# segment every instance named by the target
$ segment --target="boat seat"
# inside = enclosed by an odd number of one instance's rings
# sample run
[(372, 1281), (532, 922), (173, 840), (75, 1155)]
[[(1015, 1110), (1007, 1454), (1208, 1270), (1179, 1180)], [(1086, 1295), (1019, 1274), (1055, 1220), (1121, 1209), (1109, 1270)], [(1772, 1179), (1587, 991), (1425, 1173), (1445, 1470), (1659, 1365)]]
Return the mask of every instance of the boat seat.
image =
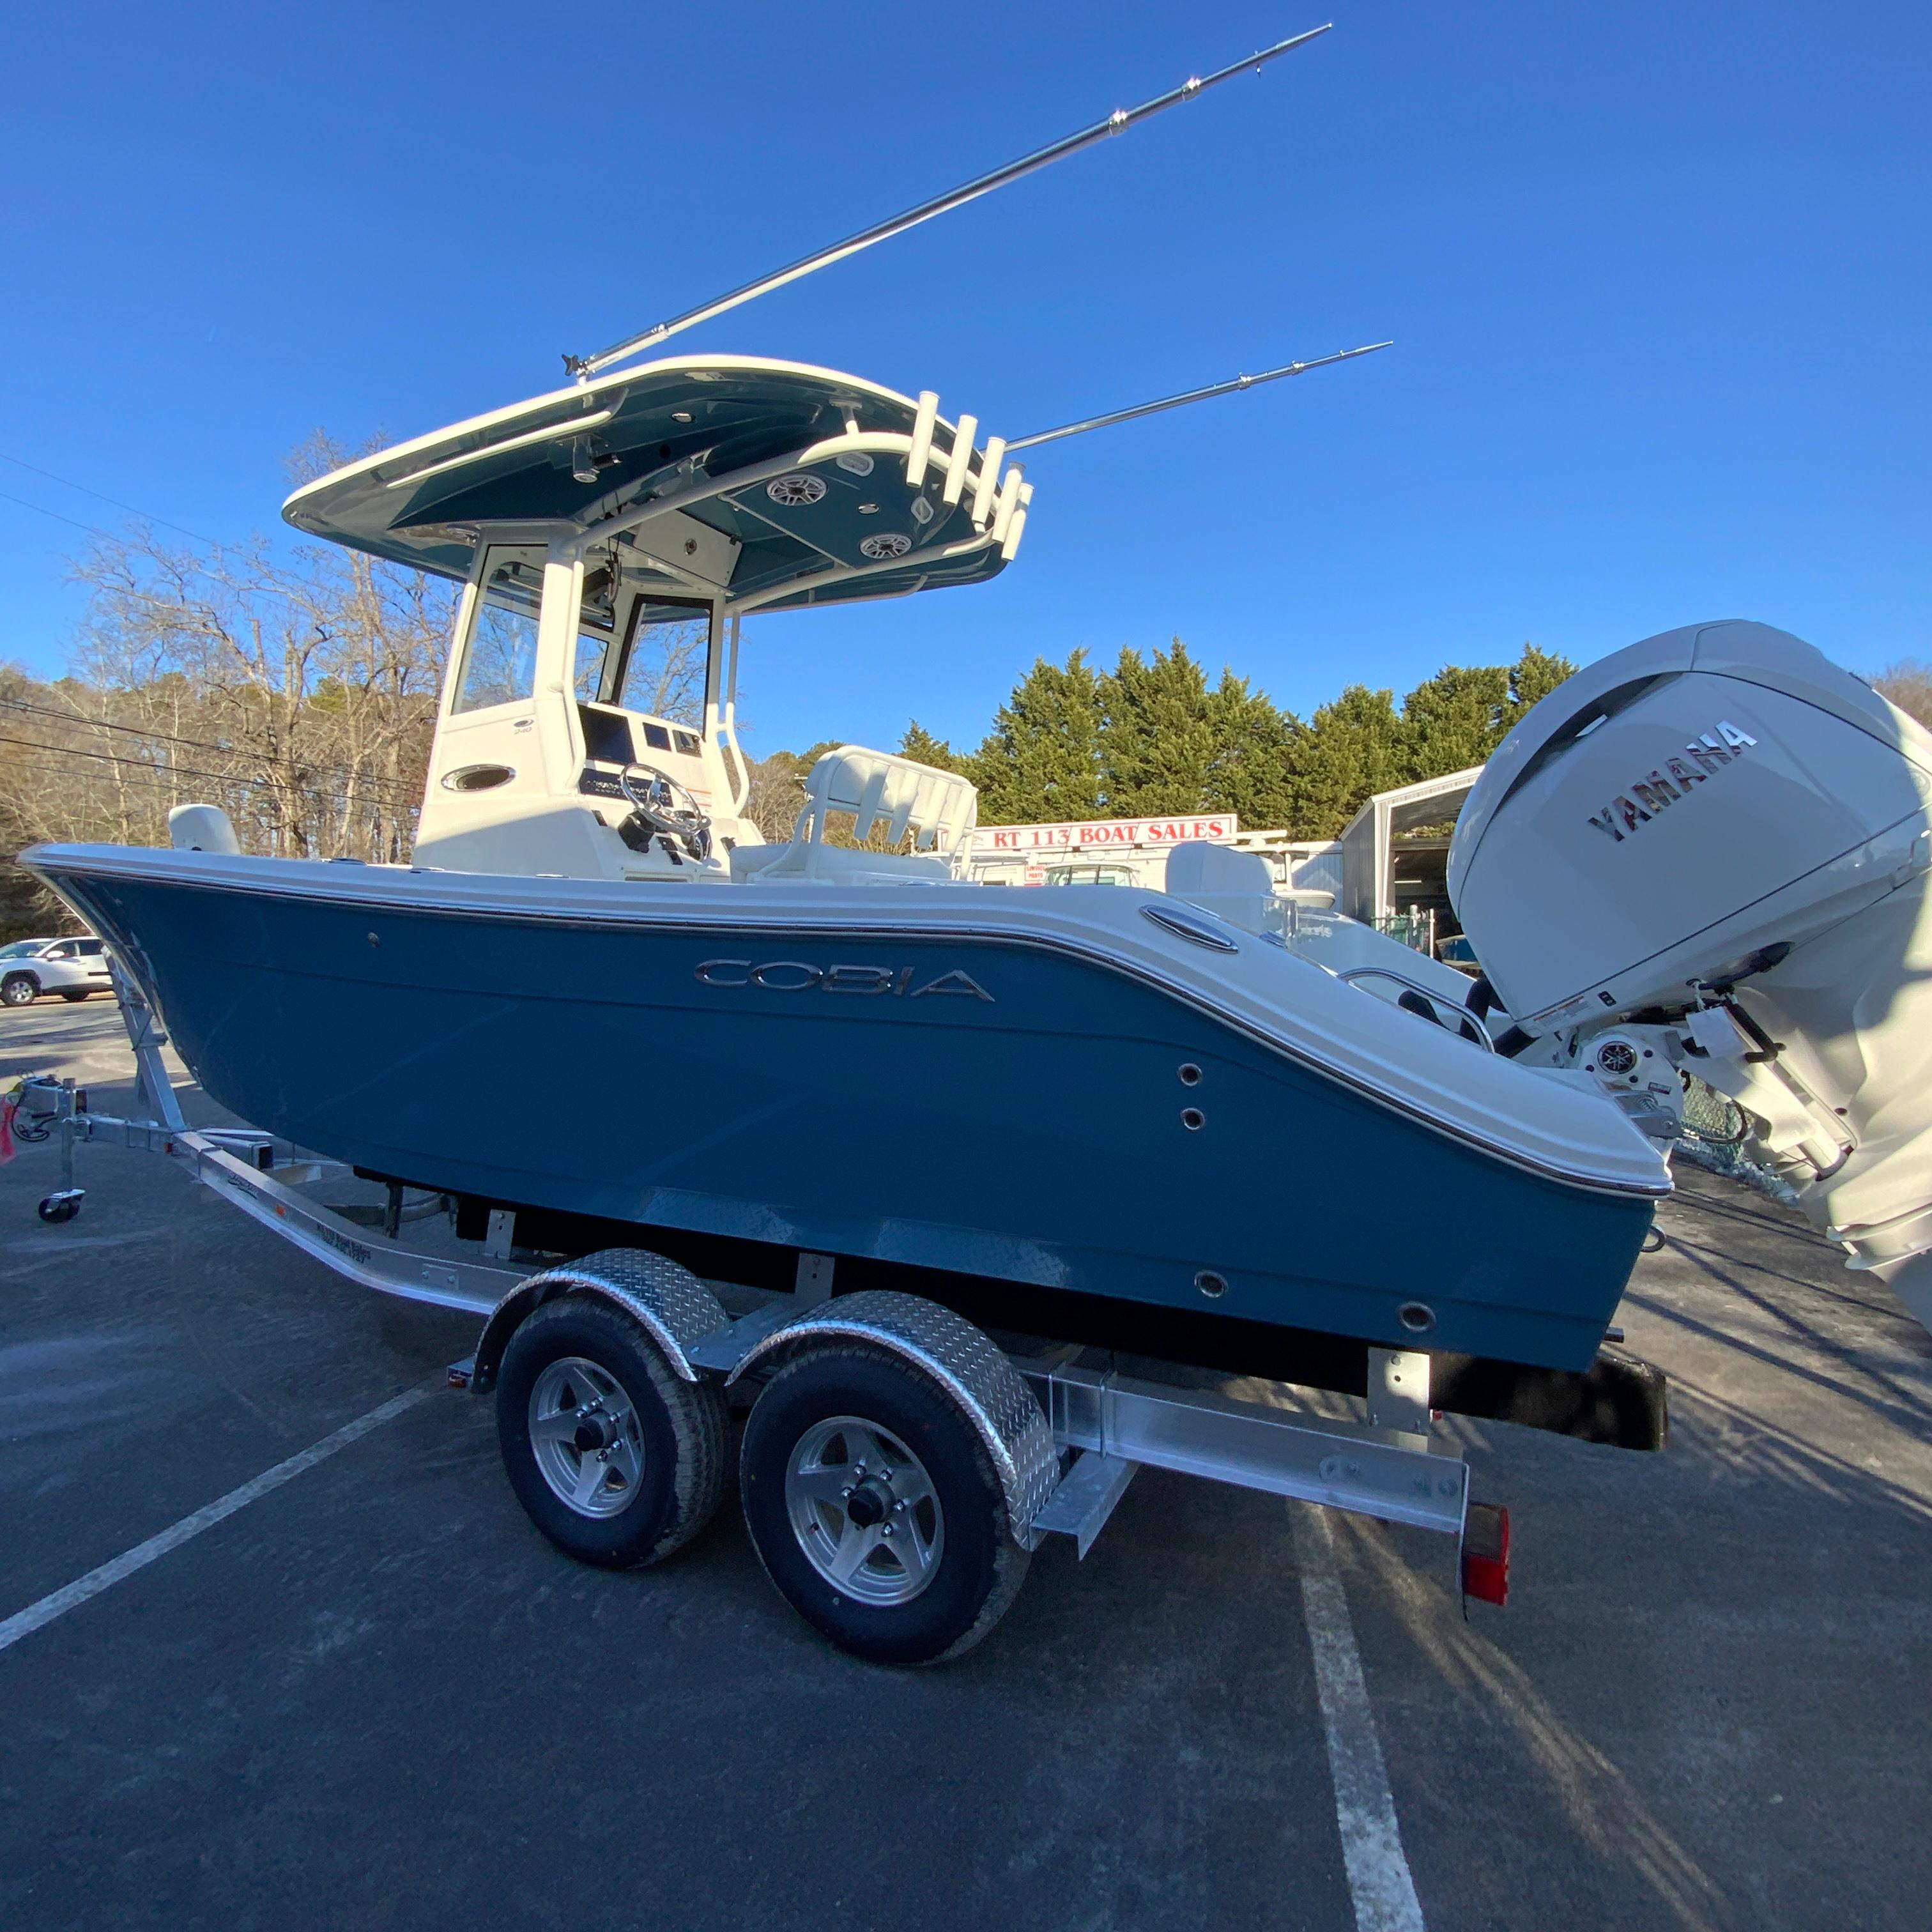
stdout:
[[(735, 848), (730, 855), (734, 881), (779, 883), (805, 878), (849, 884), (884, 884), (956, 879), (968, 836), (976, 821), (977, 790), (962, 776), (893, 754), (843, 745), (820, 756), (806, 779), (806, 803), (786, 844)], [(853, 817), (853, 836), (862, 842), (878, 832), (894, 848), (883, 851), (826, 843), (827, 823), (834, 814), (848, 814)], [(896, 850), (910, 836), (914, 848), (910, 854)]]
[(1215, 914), (1242, 930), (1262, 934), (1280, 929), (1282, 914), (1271, 868), (1262, 856), (1208, 841), (1186, 841), (1172, 848), (1167, 860), (1164, 887), (1167, 893)]
[(221, 808), (210, 804), (188, 803), (172, 807), (167, 817), (171, 846), (176, 850), (202, 850), (227, 854), (238, 854), (240, 849), (230, 819)]
[(768, 880), (773, 883), (806, 878), (846, 884), (902, 883), (910, 879), (950, 880), (955, 874), (945, 860), (818, 844), (800, 848), (788, 844), (759, 847), (736, 847), (730, 854), (731, 879), (735, 882)]

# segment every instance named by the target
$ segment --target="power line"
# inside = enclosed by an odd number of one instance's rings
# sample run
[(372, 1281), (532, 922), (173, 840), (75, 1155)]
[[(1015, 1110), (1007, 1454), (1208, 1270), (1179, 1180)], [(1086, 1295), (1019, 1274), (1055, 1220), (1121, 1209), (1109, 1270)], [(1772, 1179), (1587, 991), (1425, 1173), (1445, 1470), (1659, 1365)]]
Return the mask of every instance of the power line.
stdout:
[[(0, 451), (0, 459), (93, 497), (146, 521), (158, 524), (219, 552), (220, 543), (165, 518), (154, 517), (130, 505), (6, 452)], [(60, 521), (103, 541), (114, 543), (123, 541), (111, 533), (5, 491), (0, 491), (0, 498)], [(98, 721), (76, 720), (200, 748), (225, 751), (220, 746)], [(309, 599), (274, 584), (261, 582), (253, 587), (292, 603), (316, 622)], [(365, 784), (396, 786), (399, 782), (358, 775), (339, 763), (316, 766), (317, 770), (332, 771)], [(198, 574), (247, 596), (248, 589), (230, 578), (194, 562), (190, 567)], [(190, 608), (151, 592), (128, 587), (117, 592), (165, 608)], [(38, 711), (50, 717), (64, 717), (62, 714), (8, 700), (15, 710)]]
[[(86, 524), (6, 491), (0, 490), (1, 499), (63, 523), (110, 544), (124, 543), (125, 538), (94, 525)], [(306, 601), (296, 593), (265, 582), (255, 586), (256, 590), (280, 597), (306, 610)], [(232, 580), (195, 562), (188, 566), (196, 574), (238, 590), (243, 590)], [(130, 596), (152, 603), (169, 607), (172, 601), (148, 592), (130, 589), (115, 593)], [(218, 550), (221, 547), (208, 539), (197, 538)]]
[(146, 521), (158, 524), (213, 548), (219, 548), (218, 542), (160, 517), (157, 516), (6, 452), (0, 452), (0, 459), (100, 500)]
[[(225, 773), (176, 765), (160, 766), (110, 752), (94, 752), (0, 735), (0, 743), (62, 759), (81, 758), (154, 774), (198, 778), (218, 783), (276, 788), (274, 781), (246, 774)], [(357, 802), (354, 794), (322, 788), (298, 785), (297, 789), (308, 790), (350, 803)], [(400, 801), (370, 796), (368, 802), (390, 810), (410, 808)]]
[[(159, 765), (110, 752), (96, 752), (12, 737), (0, 736), (0, 743), (61, 758), (82, 758), (145, 772), (200, 778), (218, 783), (262, 785), (274, 788), (274, 781), (244, 773), (225, 773), (176, 764)], [(352, 803), (355, 796), (352, 793), (298, 785), (298, 789), (312, 789)], [(371, 797), (370, 802), (392, 808), (398, 801)]]
[(37, 512), (94, 536), (106, 537), (110, 534), (94, 526), (85, 524), (5, 491), (0, 491), (0, 499)]
[[(142, 738), (213, 752), (239, 758), (251, 755), (232, 746), (179, 736), (145, 727), (89, 718), (10, 699), (0, 699), (0, 706), (86, 728), (117, 731)], [(392, 787), (407, 793), (412, 789), (404, 781), (361, 772), (335, 762), (314, 761), (308, 763), (304, 768), (316, 772), (333, 772), (362, 784)]]
[[(180, 736), (146, 727), (91, 718), (15, 699), (0, 698), (0, 706), (86, 728), (110, 730), (197, 749), (211, 750), (226, 756), (241, 758), (250, 755), (231, 746)], [(409, 792), (410, 788), (405, 782), (377, 775), (360, 772), (340, 763), (316, 761), (306, 767), (314, 771), (334, 772), (362, 784), (386, 785)]]
[[(232, 578), (196, 562), (190, 561), (189, 569), (212, 582), (222, 584), (244, 596), (253, 590), (282, 598), (314, 618), (308, 599), (304, 596), (270, 583), (260, 582), (252, 586), (239, 584)], [(124, 544), (128, 539), (97, 526), (85, 523), (8, 492), (0, 490), (0, 499), (63, 523), (112, 545)], [(170, 599), (138, 589), (128, 588), (117, 590), (113, 594), (128, 596), (167, 608), (176, 608)], [(194, 540), (205, 544), (218, 552), (224, 547), (213, 539), (197, 538)], [(167, 527), (180, 530), (182, 526), (169, 524)], [(52, 472), (40, 472), (50, 476)], [(112, 502), (116, 500), (102, 499)]]
[[(164, 782), (158, 776), (123, 776), (118, 782), (133, 784), (139, 788), (162, 791), (178, 800), (182, 786)], [(241, 777), (217, 778), (211, 782), (245, 790), (270, 789), (263, 781)], [(316, 790), (304, 795), (346, 804), (358, 803), (343, 794), (325, 790)], [(379, 800), (360, 802), (393, 812), (396, 808)], [(146, 767), (148, 772), (157, 773), (161, 768)]]

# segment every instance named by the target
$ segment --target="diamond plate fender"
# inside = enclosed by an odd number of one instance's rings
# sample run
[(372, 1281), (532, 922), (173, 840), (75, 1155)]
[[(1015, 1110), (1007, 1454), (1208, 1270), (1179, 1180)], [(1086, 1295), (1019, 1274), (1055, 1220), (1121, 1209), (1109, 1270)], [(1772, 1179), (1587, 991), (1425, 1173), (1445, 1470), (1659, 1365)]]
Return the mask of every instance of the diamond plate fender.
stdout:
[(896, 1292), (869, 1290), (838, 1298), (760, 1340), (730, 1372), (730, 1383), (754, 1370), (770, 1371), (808, 1347), (831, 1340), (868, 1342), (894, 1355), (936, 1384), (964, 1414), (982, 1440), (1001, 1485), (1011, 1532), (1021, 1547), (1030, 1550), (1040, 1539), (1032, 1522), (1058, 1480), (1058, 1460), (1048, 1425), (1036, 1397), (1004, 1354), (985, 1334), (952, 1311), (923, 1298)]
[(533, 1275), (511, 1289), (489, 1316), (476, 1349), (472, 1390), (487, 1394), (494, 1386), (503, 1354), (513, 1332), (538, 1306), (563, 1293), (580, 1294), (602, 1301), (636, 1320), (651, 1335), (674, 1372), (686, 1382), (698, 1382), (700, 1374), (688, 1359), (688, 1349), (703, 1336), (725, 1325), (729, 1318), (722, 1305), (698, 1278), (679, 1264), (644, 1250), (619, 1249), (599, 1251)]

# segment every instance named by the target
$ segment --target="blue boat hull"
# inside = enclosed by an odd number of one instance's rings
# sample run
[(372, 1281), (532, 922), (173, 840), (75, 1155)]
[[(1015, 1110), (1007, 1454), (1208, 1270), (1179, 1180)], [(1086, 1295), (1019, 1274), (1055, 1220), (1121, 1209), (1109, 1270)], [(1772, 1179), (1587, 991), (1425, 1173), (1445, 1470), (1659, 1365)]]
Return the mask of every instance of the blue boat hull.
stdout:
[[(1553, 1180), (1442, 1133), (1126, 973), (1048, 947), (982, 938), (804, 939), (796, 933), (470, 914), (214, 888), (160, 878), (62, 875), (56, 883), (146, 980), (178, 1052), (211, 1096), (246, 1120), (339, 1160), (449, 1192), (642, 1224), (870, 1258), (1401, 1345), (1580, 1370), (1592, 1361), (1652, 1216), (1651, 1200)], [(1434, 1322), (1418, 1335), (1397, 1312), (1415, 1303)]]

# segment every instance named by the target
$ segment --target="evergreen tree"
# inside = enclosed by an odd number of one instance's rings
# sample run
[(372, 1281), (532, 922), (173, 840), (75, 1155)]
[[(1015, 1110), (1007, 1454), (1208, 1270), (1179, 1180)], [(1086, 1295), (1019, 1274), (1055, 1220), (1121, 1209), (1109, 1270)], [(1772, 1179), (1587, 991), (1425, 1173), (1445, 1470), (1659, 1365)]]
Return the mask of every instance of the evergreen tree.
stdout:
[(1299, 838), (1327, 838), (1336, 836), (1370, 795), (1402, 783), (1402, 730), (1391, 692), (1355, 684), (1313, 713), (1306, 726), (1292, 731), (1289, 739), (1283, 790), (1289, 807), (1282, 815), (1288, 830)]
[(1231, 812), (1250, 827), (1274, 827), (1288, 824), (1295, 805), (1290, 767), (1298, 737), (1306, 730), (1298, 718), (1281, 712), (1264, 694), (1251, 690), (1248, 682), (1224, 668), (1220, 683), (1210, 697), (1208, 710), (1214, 746), (1200, 802), (1206, 808)]
[(1102, 720), (1100, 681), (1082, 647), (1073, 650), (1064, 668), (1039, 658), (996, 715), (993, 729), (966, 765), (980, 790), (981, 822), (1000, 824), (1079, 820), (1102, 816), (1100, 742)]
[(1203, 673), (1177, 637), (1166, 652), (1156, 650), (1147, 662), (1132, 648), (1124, 648), (1114, 670), (1099, 681), (1103, 716), (1099, 742), (1104, 795), (1111, 815), (1133, 817), (1198, 812), (1203, 805), (1216, 748), (1213, 706)]
[(968, 774), (970, 761), (964, 755), (954, 752), (948, 742), (933, 736), (915, 720), (910, 720), (898, 748), (899, 755), (944, 770)]
[(1038, 659), (998, 713), (993, 729), (974, 754), (964, 754), (910, 720), (899, 746), (904, 756), (970, 776), (980, 789), (982, 820), (1005, 824), (1232, 811), (1251, 826), (1284, 826), (1297, 838), (1333, 837), (1372, 793), (1481, 764), (1528, 709), (1574, 671), (1568, 660), (1527, 644), (1512, 666), (1448, 667), (1410, 692), (1399, 709), (1390, 692), (1352, 685), (1304, 723), (1227, 668), (1214, 687), (1179, 639), (1148, 658), (1124, 648), (1113, 671), (1096, 674), (1082, 647), (1061, 668)]
[(1577, 667), (1562, 656), (1546, 652), (1526, 641), (1521, 654), (1509, 672), (1509, 696), (1504, 722), (1510, 728), (1535, 704), (1574, 674)]
[(1508, 671), (1500, 667), (1468, 668), (1451, 665), (1412, 690), (1403, 701), (1401, 723), (1401, 784), (1438, 776), (1483, 763), (1502, 739), (1510, 693)]

